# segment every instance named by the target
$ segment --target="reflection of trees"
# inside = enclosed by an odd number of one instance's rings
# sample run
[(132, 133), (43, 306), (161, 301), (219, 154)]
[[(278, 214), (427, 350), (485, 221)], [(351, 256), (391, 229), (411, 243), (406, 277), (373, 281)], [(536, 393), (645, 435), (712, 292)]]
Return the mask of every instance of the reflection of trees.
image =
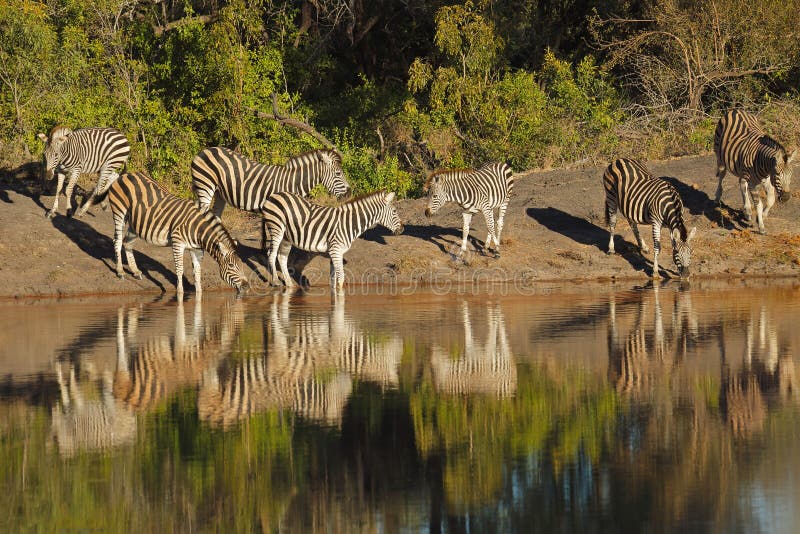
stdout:
[[(560, 469), (572, 462), (583, 452), (597, 459), (604, 440), (613, 427), (614, 398), (601, 382), (578, 371), (566, 371), (554, 374), (545, 367), (516, 365), (507, 342), (503, 314), (499, 304), (487, 304), (485, 311), (489, 327), (486, 343), (477, 344), (472, 333), (476, 324), (464, 303), (462, 311), (465, 334), (465, 348), (457, 350), (449, 366), (442, 366), (442, 350), (434, 347), (431, 361), (433, 380), (423, 382), (412, 392), (410, 401), (417, 445), (423, 458), (442, 462), (444, 498), (449, 513), (456, 514), (493, 503), (505, 481), (504, 468), (511, 459), (526, 455), (543, 454)], [(461, 394), (440, 395), (437, 390)], [(436, 366), (444, 367), (450, 374), (443, 374)], [(459, 369), (466, 369), (462, 376), (455, 374)], [(582, 388), (574, 388), (574, 383), (580, 383)]]

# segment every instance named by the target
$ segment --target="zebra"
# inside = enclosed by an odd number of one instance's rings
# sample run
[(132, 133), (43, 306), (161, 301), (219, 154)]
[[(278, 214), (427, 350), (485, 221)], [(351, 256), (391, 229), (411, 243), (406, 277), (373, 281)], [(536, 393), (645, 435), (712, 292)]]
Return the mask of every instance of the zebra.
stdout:
[[(237, 208), (257, 213), (271, 194), (282, 191), (289, 191), (305, 196), (317, 185), (321, 184), (332, 194), (338, 197), (348, 194), (350, 188), (342, 170), (341, 158), (336, 152), (326, 149), (313, 150), (292, 157), (283, 165), (266, 165), (249, 159), (229, 149), (222, 147), (211, 147), (203, 150), (195, 156), (191, 163), (192, 187), (198, 206), (202, 211), (211, 209), (219, 218), (227, 203)], [(262, 225), (262, 250), (265, 245), (265, 233)]]
[[(488, 251), (494, 242), (494, 257), (499, 257), (500, 238), (504, 222), (504, 218), (513, 188), (514, 182), (510, 165), (498, 162), (489, 162), (476, 169), (441, 170), (431, 173), (425, 184), (424, 189), (428, 194), (428, 201), (425, 214), (429, 218), (446, 203), (452, 201), (457, 203), (463, 209), (463, 235), (459, 257), (466, 252), (470, 223), (474, 213), (481, 212), (484, 216), (488, 230), (485, 246)], [(497, 222), (495, 226), (494, 208), (499, 208)]]
[(393, 203), (395, 192), (379, 191), (353, 199), (336, 207), (328, 207), (315, 204), (296, 194), (285, 192), (273, 194), (261, 209), (264, 227), (269, 236), (270, 244), (268, 265), (273, 277), (273, 284), (277, 285), (278, 279), (275, 264), (279, 260), (284, 283), (289, 287), (295, 286), (288, 272), (288, 255), (292, 246), (307, 251), (329, 253), (331, 261), (331, 286), (337, 291), (342, 289), (344, 282), (343, 255), (351, 246), (354, 240), (368, 229), (379, 224), (398, 234), (402, 233), (403, 226)]
[(128, 265), (135, 278), (142, 279), (142, 274), (136, 264), (133, 254), (132, 244), (138, 237), (155, 245), (172, 247), (177, 279), (177, 293), (179, 300), (183, 295), (183, 256), (186, 249), (190, 252), (194, 269), (194, 276), (197, 294), (202, 294), (201, 277), (201, 262), (204, 251), (209, 253), (219, 264), (221, 278), (240, 292), (248, 291), (249, 287), (239, 256), (236, 251), (237, 245), (219, 219), (211, 213), (200, 212), (191, 201), (180, 199), (170, 194), (144, 172), (123, 174), (107, 191), (111, 205), (115, 228), (114, 245), (117, 277), (124, 278), (121, 250), (125, 248)]
[(762, 185), (766, 194), (766, 208), (758, 196), (756, 202), (758, 232), (765, 234), (764, 220), (775, 201), (776, 193), (781, 202), (789, 201), (792, 172), (791, 166), (796, 154), (796, 150), (789, 152), (777, 141), (765, 134), (754, 115), (739, 109), (732, 109), (721, 117), (716, 127), (714, 137), (714, 150), (717, 160), (717, 171), (718, 185), (716, 193), (716, 203), (721, 206), (722, 182), (727, 171), (740, 179), (740, 188), (744, 205), (744, 211), (748, 224), (752, 226), (752, 211), (751, 196), (758, 185)]
[(655, 178), (641, 162), (625, 158), (616, 160), (608, 166), (603, 175), (603, 183), (605, 191), (605, 217), (610, 235), (608, 249), (608, 255), (614, 254), (614, 234), (618, 210), (627, 218), (642, 254), (648, 253), (649, 249), (640, 236), (637, 224), (651, 224), (654, 244), (653, 278), (659, 278), (658, 256), (660, 251), (660, 237), (662, 225), (666, 225), (670, 230), (673, 252), (673, 259), (681, 278), (688, 276), (691, 257), (691, 244), (696, 232), (695, 226), (688, 233), (682, 214), (683, 203), (678, 193), (673, 186), (662, 179)]
[[(42, 166), (48, 179), (56, 172), (58, 179), (53, 207), (45, 213), (48, 218), (54, 217), (57, 212), (59, 196), (65, 179), (65, 174), (69, 176), (65, 192), (68, 216), (72, 209), (71, 200), (73, 189), (81, 173), (99, 173), (98, 181), (89, 197), (77, 212), (76, 217), (82, 217), (100, 194), (104, 192), (119, 176), (119, 172), (126, 164), (130, 156), (131, 148), (127, 138), (118, 130), (111, 128), (87, 128), (74, 130), (57, 124), (51, 131), (49, 136), (39, 132), (38, 137), (45, 143)], [(103, 208), (107, 208), (107, 203), (103, 201)]]

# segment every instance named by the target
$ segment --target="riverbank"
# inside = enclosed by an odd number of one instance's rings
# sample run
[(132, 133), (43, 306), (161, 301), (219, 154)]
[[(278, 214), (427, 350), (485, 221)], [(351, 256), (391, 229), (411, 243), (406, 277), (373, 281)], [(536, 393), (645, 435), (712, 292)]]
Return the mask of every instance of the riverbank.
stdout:
[[(480, 253), (487, 232), (482, 216), (474, 216), (466, 262), (455, 257), (461, 238), (461, 217), (459, 209), (451, 203), (430, 220), (424, 216), (425, 199), (398, 201), (398, 210), (405, 224), (405, 233), (396, 237), (381, 227), (370, 231), (345, 255), (348, 284), (452, 285), (502, 280), (526, 286), (539, 281), (617, 279), (645, 280), (650, 277), (652, 254), (642, 259), (626, 221), (618, 222), (617, 255), (606, 256), (608, 234), (604, 224), (601, 176), (605, 166), (522, 173), (517, 176), (513, 198), (507, 214), (499, 260)], [(110, 213), (97, 206), (81, 220), (64, 217), (63, 196), (59, 215), (50, 220), (43, 216), (54, 200), (51, 194), (42, 194), (34, 164), (15, 172), (4, 170), (0, 182), (0, 297), (53, 296), (145, 292), (175, 292), (174, 265), (170, 249), (137, 242), (137, 261), (145, 275), (144, 280), (118, 279), (114, 271), (113, 246), (113, 225)], [(766, 220), (767, 236), (762, 236), (744, 226), (740, 217), (741, 199), (736, 179), (726, 178), (723, 200), (730, 216), (723, 228), (713, 198), (716, 187), (713, 156), (705, 155), (648, 163), (657, 176), (669, 176), (683, 197), (688, 226), (698, 226), (691, 269), (694, 277), (740, 277), (791, 276), (800, 273), (800, 198), (774, 206)], [(261, 241), (256, 218), (228, 208), (222, 218), (241, 244), (242, 256), (252, 274), (254, 289), (261, 292), (271, 291), (264, 281), (264, 259), (258, 248)], [(289, 265), (312, 286), (328, 284), (328, 258), (293, 251)], [(205, 258), (202, 286), (208, 289), (224, 287), (213, 260)], [(661, 268), (663, 276), (675, 276), (667, 231), (662, 234)], [(642, 235), (650, 246), (652, 233), (643, 229)]]

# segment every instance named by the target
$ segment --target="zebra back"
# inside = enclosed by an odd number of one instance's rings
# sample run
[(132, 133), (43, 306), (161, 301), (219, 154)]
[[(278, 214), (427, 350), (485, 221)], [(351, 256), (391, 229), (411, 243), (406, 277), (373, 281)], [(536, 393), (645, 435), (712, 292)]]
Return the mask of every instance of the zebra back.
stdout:
[[(687, 241), (688, 233), (683, 217), (683, 205), (680, 195), (674, 187), (663, 179), (654, 177), (642, 163), (636, 160), (622, 158), (615, 160), (606, 169), (603, 176), (603, 183), (606, 194), (607, 202), (611, 200), (626, 218), (635, 223), (644, 224), (658, 223), (666, 226), (671, 230), (679, 230), (681, 240)], [(611, 213), (606, 209), (606, 224)]]
[(340, 197), (350, 189), (342, 170), (340, 156), (333, 151), (324, 149), (310, 151), (290, 158), (284, 165), (267, 165), (255, 161), (224, 147), (205, 148), (191, 162), (192, 186), (200, 206), (204, 209), (211, 205), (216, 192), (226, 201), (237, 208), (249, 211), (257, 211), (268, 197), (277, 192), (288, 191), (301, 195), (306, 195), (317, 185), (322, 183), (330, 193)]
[(429, 203), (429, 209), (434, 213), (443, 204), (449, 201), (457, 202), (463, 209), (480, 209), (496, 208), (507, 202), (514, 185), (513, 172), (508, 164), (500, 162), (489, 162), (476, 169), (459, 169), (434, 171), (428, 178), (423, 189), (428, 191)]
[(207, 251), (215, 260), (220, 261), (223, 257), (236, 252), (236, 243), (219, 219), (210, 213), (199, 211), (191, 201), (178, 198), (168, 192), (144, 172), (123, 174), (111, 187), (108, 194), (113, 213), (125, 216), (131, 229), (137, 236), (148, 242), (165, 246), (176, 236), (184, 240), (187, 246)]
[(327, 252), (334, 242), (348, 249), (353, 241), (369, 228), (381, 224), (397, 233), (402, 231), (402, 225), (393, 203), (395, 193), (379, 191), (361, 196), (334, 207), (322, 206), (312, 202), (298, 195), (287, 192), (276, 193), (267, 201), (262, 209), (262, 216), (271, 234), (276, 227), (285, 229), (284, 238), (297, 248), (312, 251)]
[(789, 167), (794, 157), (795, 152), (788, 153), (780, 143), (765, 133), (754, 114), (738, 109), (732, 109), (723, 115), (716, 126), (714, 138), (714, 149), (718, 164), (739, 178), (747, 179), (752, 187), (768, 179), (777, 188), (779, 196), (790, 190), (791, 172)]

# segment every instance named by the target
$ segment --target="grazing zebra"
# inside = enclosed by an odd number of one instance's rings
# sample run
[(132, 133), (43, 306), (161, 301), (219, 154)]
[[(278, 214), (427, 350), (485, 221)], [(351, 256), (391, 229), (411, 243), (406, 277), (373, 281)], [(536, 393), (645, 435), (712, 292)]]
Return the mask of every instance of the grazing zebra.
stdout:
[(368, 229), (380, 224), (397, 234), (402, 233), (403, 227), (393, 203), (395, 193), (379, 191), (349, 201), (336, 207), (326, 207), (315, 204), (296, 194), (285, 192), (274, 194), (264, 205), (261, 210), (265, 228), (270, 237), (269, 267), (273, 277), (273, 283), (277, 285), (276, 257), (279, 261), (285, 285), (291, 287), (295, 285), (288, 272), (288, 255), (292, 246), (307, 251), (329, 253), (331, 260), (331, 284), (334, 289), (341, 290), (344, 282), (343, 255), (351, 246), (354, 240)]
[(115, 227), (114, 243), (117, 275), (124, 278), (121, 250), (124, 246), (129, 267), (134, 277), (141, 280), (142, 274), (136, 264), (132, 251), (132, 244), (138, 237), (155, 245), (172, 247), (177, 277), (177, 293), (180, 299), (183, 294), (183, 256), (187, 248), (191, 255), (197, 294), (202, 293), (201, 278), (201, 261), (205, 250), (219, 263), (221, 278), (241, 292), (249, 288), (241, 262), (236, 250), (237, 245), (219, 219), (211, 213), (204, 213), (197, 209), (192, 201), (177, 198), (169, 193), (144, 173), (126, 173), (111, 185), (108, 191)]
[(59, 196), (64, 182), (65, 174), (69, 176), (65, 192), (68, 216), (72, 209), (71, 200), (73, 189), (81, 173), (99, 173), (98, 181), (90, 196), (76, 213), (76, 217), (81, 217), (94, 202), (95, 198), (106, 190), (112, 182), (118, 178), (120, 169), (125, 166), (131, 151), (129, 142), (121, 132), (112, 128), (88, 128), (75, 130), (62, 126), (56, 126), (51, 131), (49, 137), (42, 133), (37, 135), (45, 144), (43, 155), (43, 167), (48, 178), (55, 172), (58, 177), (57, 186), (53, 207), (45, 215), (51, 219), (57, 212)]
[[(503, 228), (504, 218), (513, 188), (512, 169), (506, 163), (490, 162), (476, 169), (450, 170), (435, 171), (429, 177), (425, 185), (428, 195), (428, 203), (424, 214), (429, 217), (436, 213), (446, 202), (454, 201), (463, 209), (463, 235), (460, 256), (466, 251), (470, 223), (474, 213), (481, 212), (484, 216), (488, 230), (485, 246), (488, 251), (494, 242), (494, 255), (499, 258), (500, 236)], [(499, 208), (497, 223), (495, 227), (494, 208)]]
[(762, 185), (766, 194), (766, 208), (764, 208), (761, 198), (757, 196), (756, 205), (758, 230), (761, 234), (765, 234), (764, 220), (775, 201), (776, 191), (780, 202), (786, 202), (790, 197), (790, 189), (792, 172), (790, 165), (795, 157), (796, 151), (788, 153), (782, 145), (764, 133), (755, 116), (745, 111), (735, 109), (727, 112), (718, 122), (714, 137), (714, 149), (717, 159), (717, 177), (719, 181), (716, 193), (716, 202), (720, 205), (722, 194), (722, 180), (728, 171), (740, 179), (740, 188), (744, 205), (744, 213), (747, 218), (748, 224), (752, 225), (752, 211), (751, 196), (758, 185)]
[(658, 256), (660, 251), (660, 237), (662, 225), (666, 225), (670, 229), (673, 251), (673, 260), (682, 278), (688, 276), (691, 256), (691, 243), (697, 228), (693, 228), (688, 233), (683, 219), (681, 199), (676, 189), (664, 180), (656, 178), (638, 161), (627, 159), (617, 159), (608, 166), (603, 175), (603, 183), (605, 191), (605, 216), (610, 235), (608, 250), (608, 254), (614, 254), (614, 233), (618, 211), (627, 218), (642, 253), (647, 254), (648, 248), (640, 236), (637, 224), (652, 224), (654, 246), (653, 277), (659, 278)]

